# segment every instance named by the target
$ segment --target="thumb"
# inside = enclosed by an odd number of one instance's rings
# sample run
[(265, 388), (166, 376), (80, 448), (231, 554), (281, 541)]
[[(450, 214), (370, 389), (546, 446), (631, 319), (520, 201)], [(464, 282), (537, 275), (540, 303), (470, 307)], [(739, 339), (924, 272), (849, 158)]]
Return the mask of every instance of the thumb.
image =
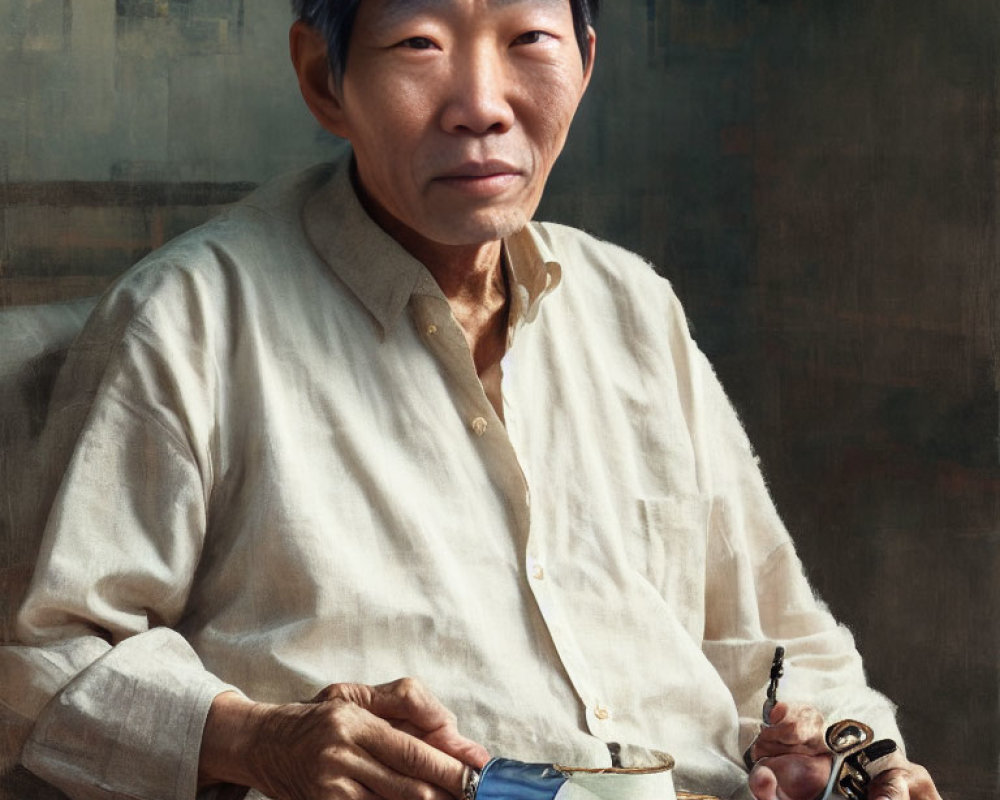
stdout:
[(757, 764), (749, 774), (748, 782), (750, 790), (756, 800), (777, 800), (777, 779), (773, 771), (765, 765)]
[(774, 725), (781, 722), (787, 715), (790, 710), (790, 704), (784, 701), (778, 701), (771, 709), (769, 715), (767, 724)]

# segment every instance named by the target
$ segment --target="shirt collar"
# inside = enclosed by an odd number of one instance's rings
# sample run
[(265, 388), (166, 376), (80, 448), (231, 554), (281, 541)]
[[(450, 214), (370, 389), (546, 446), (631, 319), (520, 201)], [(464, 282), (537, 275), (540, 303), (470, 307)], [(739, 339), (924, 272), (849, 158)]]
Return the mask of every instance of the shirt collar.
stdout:
[[(404, 312), (412, 295), (428, 295), (446, 299), (429, 271), (371, 219), (356, 196), (350, 177), (351, 158), (346, 156), (332, 164), (328, 180), (307, 199), (303, 211), (303, 222), (307, 236), (319, 255), (374, 317), (385, 332), (391, 331)], [(535, 320), (541, 299), (555, 288), (561, 280), (561, 269), (546, 244), (533, 233), (530, 225), (503, 241), (511, 296), (509, 315), (511, 334), (522, 324)]]
[(509, 312), (510, 328), (512, 332), (522, 324), (532, 322), (537, 316), (541, 300), (561, 283), (562, 271), (560, 263), (556, 260), (545, 242), (535, 235), (532, 226), (528, 225), (504, 241), (505, 260), (508, 270), (508, 284), (511, 296)]

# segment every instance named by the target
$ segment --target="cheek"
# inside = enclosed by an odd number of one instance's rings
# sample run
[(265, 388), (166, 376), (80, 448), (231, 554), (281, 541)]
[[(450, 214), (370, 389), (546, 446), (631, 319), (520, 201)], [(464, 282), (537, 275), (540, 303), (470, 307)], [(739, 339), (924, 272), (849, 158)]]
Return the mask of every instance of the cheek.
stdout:
[(577, 107), (579, 84), (565, 79), (542, 82), (533, 88), (530, 101), (530, 127), (526, 125), (530, 135), (539, 151), (549, 160), (553, 160), (561, 150)]
[(414, 146), (417, 137), (427, 122), (427, 111), (431, 106), (428, 100), (426, 88), (416, 81), (402, 81), (396, 80), (373, 80), (364, 89), (364, 97), (352, 98), (354, 102), (350, 104), (355, 110), (352, 128), (357, 139), (356, 146), (370, 143), (369, 149), (374, 152), (391, 153), (404, 151)]
[(395, 84), (391, 90), (381, 95), (381, 104), (384, 110), (383, 117), (386, 121), (386, 126), (401, 133), (410, 132), (422, 129), (427, 123), (435, 104), (434, 98), (429, 95), (428, 87), (436, 85), (432, 79), (426, 82), (408, 81)]

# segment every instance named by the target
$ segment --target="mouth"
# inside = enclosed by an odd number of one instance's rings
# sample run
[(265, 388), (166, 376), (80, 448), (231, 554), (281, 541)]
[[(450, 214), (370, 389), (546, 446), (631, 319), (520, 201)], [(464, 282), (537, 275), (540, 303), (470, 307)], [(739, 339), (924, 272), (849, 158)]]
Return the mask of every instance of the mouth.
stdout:
[(523, 177), (523, 171), (510, 163), (499, 160), (487, 160), (485, 161), (469, 161), (442, 172), (433, 178), (433, 183), (474, 196), (488, 197), (501, 193)]

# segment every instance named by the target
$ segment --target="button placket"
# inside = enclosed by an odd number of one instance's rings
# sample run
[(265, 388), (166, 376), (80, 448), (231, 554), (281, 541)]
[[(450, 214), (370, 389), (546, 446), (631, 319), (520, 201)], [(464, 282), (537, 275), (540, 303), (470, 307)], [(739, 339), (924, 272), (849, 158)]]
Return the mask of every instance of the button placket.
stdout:
[[(474, 371), (463, 335), (454, 319), (442, 319), (438, 313), (433, 317), (424, 310), (417, 328), (425, 333), (424, 340), (446, 368), (457, 385), (456, 401), (464, 411), (468, 431), (488, 450), (483, 455), (496, 465), (499, 479), (514, 511), (513, 522), (525, 559), (524, 566), (531, 593), (576, 694), (585, 709), (588, 725), (596, 729), (605, 724), (595, 714), (597, 692), (590, 680), (590, 671), (561, 606), (562, 599), (557, 580), (552, 577), (550, 565), (544, 562), (543, 540), (534, 533), (531, 490), (526, 471), (520, 461), (509, 424), (519, 425), (518, 409), (511, 407), (504, 391), (505, 405), (511, 412), (497, 432), (493, 431), (495, 414)], [(504, 357), (501, 384), (507, 383), (510, 359)]]
[(552, 573), (542, 560), (538, 545), (538, 532), (532, 529), (526, 550), (525, 567), (530, 589), (558, 654), (572, 685), (586, 712), (587, 725), (596, 734), (611, 718), (610, 708), (598, 699), (592, 682), (590, 669), (577, 644), (574, 632), (566, 619), (561, 606), (558, 580), (550, 580)]

